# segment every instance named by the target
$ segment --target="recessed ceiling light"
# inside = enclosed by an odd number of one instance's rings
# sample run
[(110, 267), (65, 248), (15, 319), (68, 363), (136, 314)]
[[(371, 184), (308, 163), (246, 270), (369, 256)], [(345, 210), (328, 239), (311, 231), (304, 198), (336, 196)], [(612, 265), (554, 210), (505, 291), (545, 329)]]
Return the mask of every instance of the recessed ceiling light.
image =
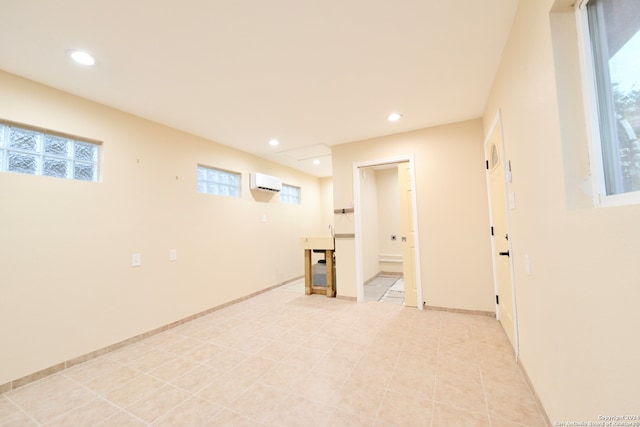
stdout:
[(80, 64), (90, 66), (95, 64), (95, 59), (91, 55), (86, 52), (79, 50), (68, 50), (67, 52), (74, 61)]
[(314, 161), (313, 159), (313, 163), (314, 165), (318, 165), (320, 164), (320, 160), (319, 159), (315, 159)]
[(269, 145), (274, 146), (274, 147), (279, 145), (279, 141), (278, 140), (274, 138), (269, 141)]
[(388, 120), (394, 122), (399, 120), (402, 116), (400, 113), (392, 113), (388, 116)]

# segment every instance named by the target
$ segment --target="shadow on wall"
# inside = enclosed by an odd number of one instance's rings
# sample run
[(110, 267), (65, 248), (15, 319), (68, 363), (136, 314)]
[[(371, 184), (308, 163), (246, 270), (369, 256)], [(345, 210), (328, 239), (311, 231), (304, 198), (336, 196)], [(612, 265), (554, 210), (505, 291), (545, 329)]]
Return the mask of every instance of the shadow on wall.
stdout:
[(270, 203), (275, 196), (276, 198), (278, 193), (274, 192), (269, 192), (261, 190), (250, 190), (252, 196), (254, 200), (255, 201), (261, 203)]

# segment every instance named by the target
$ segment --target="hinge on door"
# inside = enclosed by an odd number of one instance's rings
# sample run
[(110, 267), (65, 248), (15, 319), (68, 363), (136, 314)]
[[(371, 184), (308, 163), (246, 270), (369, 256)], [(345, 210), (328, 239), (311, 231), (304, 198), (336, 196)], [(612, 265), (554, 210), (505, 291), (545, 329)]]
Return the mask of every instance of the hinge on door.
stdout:
[(499, 305), (499, 295), (496, 295), (496, 304)]
[(494, 236), (494, 228), (492, 225), (490, 228), (491, 236)]
[(489, 162), (487, 159), (485, 162), (486, 168), (486, 170), (489, 170)]

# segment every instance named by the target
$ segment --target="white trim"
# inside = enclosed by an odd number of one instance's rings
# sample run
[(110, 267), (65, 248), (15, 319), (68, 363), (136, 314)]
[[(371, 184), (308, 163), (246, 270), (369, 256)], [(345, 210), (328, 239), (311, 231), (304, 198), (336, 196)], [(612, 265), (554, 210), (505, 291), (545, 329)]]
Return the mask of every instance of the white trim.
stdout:
[[(499, 295), (498, 286), (496, 260), (495, 253), (496, 253), (494, 236), (489, 233), (490, 245), (491, 243), (492, 264), (492, 268), (494, 288), (494, 303), (496, 316), (496, 320), (500, 320), (500, 314), (499, 307), (495, 299), (495, 295)], [(493, 226), (493, 213), (491, 199), (491, 193), (490, 170), (485, 169), (485, 178), (486, 182), (489, 217), (489, 225), (491, 229)], [(497, 124), (498, 117), (496, 117), (484, 141), (484, 151), (485, 159), (488, 159), (490, 154), (488, 147), (489, 139)]]
[[(509, 238), (508, 241), (508, 250), (511, 255), (509, 258), (511, 285), (512, 297), (514, 345), (515, 358), (518, 359), (519, 353), (519, 343), (517, 299), (516, 295), (515, 276), (513, 249), (513, 236), (511, 232), (511, 220), (508, 196), (509, 190), (507, 179), (508, 166), (509, 162), (506, 155), (504, 132), (502, 124), (502, 118), (501, 109), (499, 109), (493, 122), (488, 132), (485, 137), (484, 146), (485, 159), (488, 159), (488, 144), (493, 133), (497, 127), (500, 134), (501, 146), (502, 151), (501, 156), (501, 163), (503, 170), (505, 202), (506, 227)], [(498, 289), (496, 260), (495, 239), (496, 236), (490, 236), (492, 253), (492, 263), (495, 295), (499, 295)], [(491, 198), (489, 170), (486, 170), (486, 177), (490, 226), (493, 226), (493, 216)], [(499, 307), (496, 303), (496, 317), (499, 321)]]
[(417, 208), (417, 198), (415, 168), (415, 161), (413, 155), (408, 155), (353, 163), (354, 220), (355, 238), (355, 273), (357, 293), (357, 302), (364, 302), (364, 287), (363, 272), (362, 249), (362, 220), (361, 199), (360, 168), (389, 164), (394, 164), (408, 161), (410, 165), (412, 200), (413, 209), (412, 216), (415, 239), (414, 244), (415, 257), (414, 261), (416, 277), (417, 303), (418, 309), (422, 310), (424, 307), (420, 266), (419, 231)]
[(597, 92), (594, 60), (591, 47), (591, 39), (589, 31), (589, 22), (587, 14), (587, 5), (590, 0), (581, 0), (575, 4), (575, 16), (578, 35), (578, 49), (580, 64), (580, 72), (582, 92), (584, 99), (584, 112), (587, 131), (593, 201), (594, 207), (607, 207), (640, 204), (640, 191), (621, 193), (622, 194), (607, 195), (606, 189), (599, 116), (598, 111), (599, 106)]
[(606, 194), (601, 142), (599, 128), (598, 106), (595, 73), (593, 63), (593, 56), (591, 51), (587, 12), (586, 6), (589, 0), (584, 0), (576, 4), (575, 10), (576, 26), (578, 34), (581, 83), (584, 100), (584, 110), (589, 142), (588, 146), (589, 152), (593, 202), (595, 206), (599, 206), (603, 195)]
[(599, 204), (600, 207), (607, 207), (622, 206), (634, 204), (640, 204), (640, 191), (636, 191), (632, 192), (629, 192), (605, 196), (604, 194), (601, 194)]
[(386, 263), (400, 263), (400, 265), (403, 261), (403, 257), (402, 254), (379, 254), (378, 257), (379, 262)]
[(357, 297), (357, 302), (364, 302), (364, 285), (363, 272), (362, 249), (362, 229), (361, 206), (360, 177), (359, 168), (354, 163), (352, 172), (353, 174), (354, 210), (355, 253), (355, 273)]

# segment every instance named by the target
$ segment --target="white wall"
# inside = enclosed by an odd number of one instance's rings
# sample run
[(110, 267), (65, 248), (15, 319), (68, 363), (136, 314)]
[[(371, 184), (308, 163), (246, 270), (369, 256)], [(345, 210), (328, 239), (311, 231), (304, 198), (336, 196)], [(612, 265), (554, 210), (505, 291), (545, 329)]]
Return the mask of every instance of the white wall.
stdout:
[(371, 168), (364, 168), (360, 170), (361, 178), (361, 192), (362, 214), (362, 239), (363, 277), (365, 282), (376, 276), (379, 272), (379, 265), (378, 261), (379, 251), (379, 232), (378, 209), (377, 171)]
[[(353, 164), (410, 155), (415, 156), (416, 188), (422, 279), (421, 284), (426, 305), (463, 309), (491, 311), (495, 310), (491, 260), (488, 211), (484, 164), (482, 123), (480, 119), (339, 145), (332, 147), (334, 182), (334, 207), (339, 208), (353, 206)], [(355, 265), (355, 239), (338, 239), (336, 245), (338, 295), (356, 298)], [(336, 214), (336, 233), (354, 233), (353, 214)]]
[[(376, 179), (378, 199), (378, 246), (381, 259), (386, 260), (392, 260), (396, 262), (384, 261), (379, 261), (379, 270), (383, 272), (402, 273), (402, 254), (400, 208), (400, 200), (397, 165), (390, 168), (377, 170)], [(391, 240), (392, 235), (396, 236), (397, 240)]]
[[(402, 260), (402, 252), (400, 232), (400, 206), (397, 167), (393, 166), (387, 170), (376, 167), (365, 167), (360, 169), (361, 179), (360, 193), (362, 208), (362, 242), (363, 276), (365, 283), (382, 272), (391, 272), (402, 273), (402, 263), (381, 262), (381, 258), (385, 259)], [(391, 234), (395, 234), (399, 237), (394, 243), (390, 239)]]
[[(506, 152), (513, 169), (513, 181), (508, 188), (516, 194), (517, 207), (512, 213), (512, 240), (518, 303), (521, 360), (552, 422), (597, 422), (600, 415), (623, 415), (638, 413), (638, 381), (640, 377), (640, 343), (637, 331), (640, 320), (640, 261), (640, 206), (595, 208), (581, 185), (589, 179), (588, 150), (580, 91), (574, 15), (568, 0), (555, 2), (556, 10), (550, 13), (554, 0), (521, 0), (519, 8), (487, 106), (483, 121), (487, 132), (498, 111), (502, 111)], [(525, 274), (524, 255), (531, 259), (531, 275)]]
[[(303, 252), (299, 247), (299, 236), (327, 234), (327, 225), (322, 224), (322, 190), (318, 179), (260, 158), (84, 100), (0, 71), (0, 118), (103, 141), (103, 182), (92, 183), (0, 172), (0, 225), (0, 355), (0, 385), (13, 380), (268, 287), (303, 274)], [(196, 166), (201, 163), (242, 173), (242, 198), (198, 194), (196, 190)], [(298, 206), (279, 204), (279, 198), (250, 192), (248, 174), (251, 170), (271, 174), (303, 189), (303, 204)], [(131, 253), (142, 254), (142, 266), (131, 268)], [(177, 249), (178, 261), (168, 262), (168, 250)]]
[(334, 225), (333, 202), (333, 181), (332, 177), (325, 177), (320, 179), (320, 188), (322, 200), (321, 203), (322, 210), (321, 217), (321, 225), (324, 231), (322, 235), (330, 235)]

